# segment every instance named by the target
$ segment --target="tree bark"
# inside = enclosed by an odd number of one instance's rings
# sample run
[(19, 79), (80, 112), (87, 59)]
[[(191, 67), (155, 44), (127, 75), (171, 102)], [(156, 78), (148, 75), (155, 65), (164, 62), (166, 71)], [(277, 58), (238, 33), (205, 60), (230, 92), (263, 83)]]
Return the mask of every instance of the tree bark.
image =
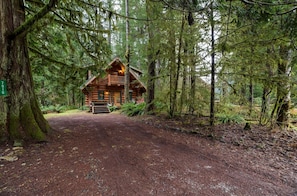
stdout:
[[(263, 88), (262, 100), (261, 107), (261, 112), (259, 122), (260, 125), (263, 125), (269, 122), (269, 114), (268, 114), (270, 99), (270, 94), (272, 91), (271, 82), (272, 84), (271, 78), (273, 78), (273, 72), (271, 64), (270, 64), (268, 59), (267, 58), (266, 68), (265, 72), (267, 76), (267, 81), (265, 81)], [(270, 58), (271, 58), (272, 50), (269, 48), (267, 48), (267, 57)]]
[(172, 58), (171, 63), (172, 63), (170, 75), (170, 99), (170, 108), (169, 115), (172, 117), (174, 117), (177, 110), (177, 94), (179, 78), (180, 74), (181, 63), (181, 59), (182, 41), (182, 36), (183, 36), (185, 20), (183, 16), (182, 20), (181, 29), (179, 36), (179, 41), (177, 57), (177, 62), (175, 62), (175, 39), (171, 39), (170, 43), (173, 45), (171, 45), (172, 49), (171, 58)]
[[(8, 96), (4, 97), (0, 97), (0, 136), (4, 136), (11, 140), (23, 140), (32, 139), (38, 141), (43, 141), (47, 138), (45, 134), (49, 132), (50, 128), (47, 122), (44, 118), (40, 109), (39, 108), (33, 87), (33, 81), (30, 66), (28, 50), (26, 36), (26, 32), (29, 26), (35, 22), (25, 23), (25, 10), (23, 0), (12, 0), (10, 1), (1, 1), (0, 6), (0, 78), (7, 80), (7, 86)], [(33, 17), (35, 21), (39, 19)], [(56, 1), (50, 1), (51, 3)], [(46, 11), (48, 12), (50, 8)]]
[[(179, 107), (181, 108), (179, 108), (180, 116), (182, 113), (184, 108), (184, 104), (188, 102), (186, 91), (187, 79), (188, 78), (187, 71), (187, 67), (185, 64), (183, 68), (182, 81), (182, 85), (180, 99), (180, 103)], [(187, 52), (186, 50), (185, 53)]]
[(130, 78), (130, 52), (129, 35), (130, 31), (129, 18), (129, 0), (125, 0), (125, 4), (126, 18), (126, 52), (125, 57), (127, 61), (127, 62), (125, 66), (125, 80), (124, 91), (124, 95), (125, 103), (129, 103), (130, 101), (129, 96)]
[(254, 95), (253, 82), (251, 75), (250, 77), (249, 86), (249, 116), (250, 116), (252, 115), (254, 98), (253, 99)]
[(211, 14), (210, 18), (211, 22), (211, 58), (211, 88), (210, 105), (210, 125), (213, 126), (215, 121), (215, 113), (214, 109), (215, 105), (215, 53), (214, 49), (215, 45), (214, 34), (214, 18), (213, 7), (213, 3), (211, 3)]
[(147, 91), (147, 100), (146, 113), (148, 113), (149, 114), (154, 112), (154, 107), (155, 89), (155, 66), (156, 62), (155, 61), (151, 55), (148, 55), (149, 61), (148, 70), (148, 74)]
[(189, 97), (190, 101), (189, 102), (189, 112), (192, 114), (194, 114), (195, 110), (195, 106), (196, 90), (196, 68), (194, 60), (192, 58), (194, 57), (191, 57), (191, 62), (192, 62), (190, 66), (191, 66), (190, 81), (190, 93)]
[(153, 113), (155, 108), (154, 104), (155, 94), (155, 82), (156, 70), (155, 72), (156, 66), (156, 59), (155, 61), (157, 54), (154, 45), (154, 36), (155, 38), (153, 24), (151, 21), (153, 11), (151, 2), (150, 1), (146, 1), (147, 20), (148, 34), (148, 61), (148, 73), (147, 88), (146, 107), (146, 113), (149, 114)]
[[(195, 43), (190, 39), (185, 36), (185, 41), (186, 51), (188, 52), (184, 52), (187, 54), (187, 61), (189, 65), (190, 72), (189, 77), (190, 77), (189, 86), (189, 92), (188, 96), (189, 102), (188, 112), (191, 114), (194, 114), (195, 110), (196, 92), (196, 58), (194, 54), (195, 48)], [(191, 28), (188, 28), (188, 34), (190, 35), (194, 33), (193, 28), (189, 27)]]
[(261, 108), (261, 112), (259, 122), (260, 125), (264, 125), (268, 122), (269, 116), (268, 118), (268, 113), (270, 98), (270, 94), (272, 91), (265, 83), (265, 85), (263, 89), (262, 99)]
[[(174, 85), (174, 92), (173, 101), (177, 106), (177, 93), (179, 80), (180, 76), (181, 62), (182, 62), (181, 55), (183, 43), (183, 35), (185, 23), (185, 16), (183, 16), (182, 18), (181, 31), (180, 29), (179, 42), (178, 48), (177, 61), (177, 68), (175, 76), (176, 74), (176, 79)], [(181, 93), (181, 99), (184, 99), (183, 95)], [(182, 112), (180, 111), (179, 111), (180, 113)], [(180, 109), (182, 108), (181, 106)]]
[(169, 117), (174, 117), (176, 109), (176, 99), (175, 99), (177, 91), (174, 89), (175, 83), (176, 79), (177, 81), (176, 70), (177, 69), (176, 62), (176, 39), (175, 32), (172, 28), (168, 31), (170, 32), (169, 43), (168, 43), (171, 49), (170, 49), (169, 53), (170, 57), (169, 56), (170, 68), (169, 66), (170, 72), (170, 90), (169, 88), (170, 95)]
[(276, 122), (278, 126), (285, 128), (289, 126), (289, 121), (290, 117), (289, 113), (290, 105), (290, 94), (291, 96), (290, 87), (291, 68), (290, 66), (291, 56), (291, 52), (288, 46), (282, 45), (280, 47), (280, 60), (278, 64), (278, 68), (279, 80), (277, 88), (277, 103), (276, 103), (278, 107), (277, 111), (277, 115)]

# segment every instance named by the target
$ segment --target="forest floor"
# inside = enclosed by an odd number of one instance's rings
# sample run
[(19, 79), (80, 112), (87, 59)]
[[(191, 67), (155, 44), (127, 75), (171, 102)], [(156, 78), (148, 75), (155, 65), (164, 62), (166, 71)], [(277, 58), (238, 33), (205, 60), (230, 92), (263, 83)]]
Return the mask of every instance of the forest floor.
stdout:
[(274, 130), (270, 130), (254, 125), (250, 131), (243, 130), (243, 125), (219, 125), (211, 129), (203, 124), (201, 120), (190, 117), (175, 120), (152, 116), (144, 116), (131, 118), (118, 114), (93, 114), (83, 112), (67, 115), (58, 115), (47, 118), (53, 129), (47, 143), (27, 144), (23, 147), (16, 147), (6, 144), (0, 145), (0, 195), (115, 195), (218, 195), (222, 196), (233, 195), (284, 195), (297, 196), (297, 133)]

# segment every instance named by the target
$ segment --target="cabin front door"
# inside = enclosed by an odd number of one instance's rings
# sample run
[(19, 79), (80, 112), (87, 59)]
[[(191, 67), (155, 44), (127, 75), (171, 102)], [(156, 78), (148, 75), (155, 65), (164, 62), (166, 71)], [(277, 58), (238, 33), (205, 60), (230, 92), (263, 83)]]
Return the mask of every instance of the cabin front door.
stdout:
[(113, 102), (115, 106), (120, 106), (122, 102), (121, 97), (121, 92), (119, 91), (115, 92), (114, 93), (113, 99), (114, 98)]

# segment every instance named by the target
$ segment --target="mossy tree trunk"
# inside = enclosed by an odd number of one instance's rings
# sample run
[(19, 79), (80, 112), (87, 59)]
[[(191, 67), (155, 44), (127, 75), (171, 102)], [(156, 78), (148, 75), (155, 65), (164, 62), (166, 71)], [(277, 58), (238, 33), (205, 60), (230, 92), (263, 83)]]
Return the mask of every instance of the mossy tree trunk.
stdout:
[(289, 126), (290, 115), (289, 113), (291, 97), (290, 85), (291, 71), (291, 64), (290, 66), (291, 58), (291, 52), (290, 46), (281, 45), (279, 51), (280, 49), (280, 60), (278, 64), (278, 71), (279, 79), (277, 89), (277, 103), (276, 103), (278, 107), (277, 110), (277, 125), (282, 127), (285, 128)]
[(14, 0), (8, 1), (5, 0), (0, 3), (0, 78), (7, 81), (7, 86), (8, 96), (4, 97), (0, 97), (0, 137), (4, 137), (11, 140), (23, 140), (32, 139), (38, 141), (43, 141), (50, 128), (47, 122), (44, 118), (39, 108), (33, 87), (33, 81), (30, 66), (28, 50), (26, 37), (26, 33), (32, 24), (33, 24), (47, 13), (56, 1), (52, 0), (39, 12), (30, 20), (25, 21), (24, 0)]
[(264, 84), (263, 89), (262, 99), (261, 108), (261, 112), (259, 122), (260, 125), (264, 125), (269, 122), (269, 114), (268, 114), (270, 102), (270, 95), (273, 89), (272, 88), (272, 83), (273, 85), (272, 79), (274, 76), (273, 69), (271, 64), (269, 58), (271, 58), (272, 52), (272, 48), (267, 47), (267, 57), (265, 69), (264, 71), (267, 76), (267, 78)]
[(270, 87), (267, 87), (269, 86), (265, 84), (265, 85), (263, 89), (262, 100), (261, 107), (261, 111), (260, 115), (259, 122), (260, 125), (264, 125), (268, 122), (269, 118), (268, 113), (270, 98), (270, 94), (272, 91)]

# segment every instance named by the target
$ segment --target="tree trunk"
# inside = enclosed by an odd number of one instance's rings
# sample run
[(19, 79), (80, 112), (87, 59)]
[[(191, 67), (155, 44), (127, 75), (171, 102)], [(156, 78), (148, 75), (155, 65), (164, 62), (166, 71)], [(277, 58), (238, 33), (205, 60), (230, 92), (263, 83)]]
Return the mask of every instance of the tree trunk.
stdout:
[(152, 10), (152, 5), (150, 1), (146, 1), (146, 8), (148, 23), (147, 21), (148, 33), (148, 59), (148, 73), (147, 88), (146, 107), (146, 113), (149, 114), (154, 112), (155, 87), (155, 79), (156, 73), (155, 68), (156, 70), (156, 60), (154, 42), (154, 36), (155, 38), (153, 27), (153, 23), (151, 22), (152, 14), (153, 8)]
[[(259, 122), (260, 125), (263, 125), (269, 122), (269, 114), (268, 114), (270, 99), (270, 94), (272, 91), (271, 82), (272, 84), (271, 78), (273, 78), (273, 71), (268, 59), (267, 58), (266, 68), (265, 72), (268, 77), (267, 81), (265, 81), (263, 89), (262, 99), (261, 108), (261, 112)], [(271, 58), (272, 50), (269, 48), (267, 48), (267, 57), (270, 58)]]
[(272, 92), (270, 88), (266, 86), (264, 86), (263, 90), (262, 99), (261, 108), (261, 112), (259, 122), (260, 125), (265, 125), (268, 121), (269, 118), (267, 112), (269, 108), (270, 96), (269, 96), (271, 92)]
[(175, 37), (173, 31), (172, 32), (170, 38), (170, 42), (172, 50), (171, 53), (171, 65), (172, 63), (170, 70), (170, 108), (169, 115), (172, 117), (174, 117), (177, 109), (177, 93), (178, 87), (179, 75), (181, 64), (181, 57), (182, 41), (182, 37), (184, 29), (184, 26), (185, 20), (183, 16), (182, 20), (182, 24), (180, 33), (179, 38), (179, 42), (177, 58), (177, 62), (176, 64), (175, 57)]
[(175, 51), (176, 45), (175, 41), (176, 42), (175, 32), (173, 29), (169, 29), (170, 33), (169, 42), (168, 40), (171, 49), (169, 52), (170, 58), (169, 56), (170, 68), (169, 66), (170, 72), (170, 90), (169, 88), (170, 96), (170, 102), (169, 115), (170, 117), (174, 117), (174, 114), (176, 110), (176, 98), (175, 100), (176, 94), (176, 90), (174, 89), (176, 78), (176, 59), (175, 54), (176, 56), (176, 49)]
[(24, 5), (22, 0), (13, 0), (9, 1), (1, 1), (0, 6), (0, 74), (0, 78), (7, 80), (7, 85), (8, 97), (0, 97), (0, 136), (7, 136), (11, 140), (23, 140), (32, 139), (38, 141), (44, 141), (50, 128), (43, 116), (37, 102), (33, 87), (33, 82), (29, 59), (26, 36), (26, 31), (29, 27), (23, 27), (25, 20), (25, 14)]
[(279, 80), (277, 88), (277, 116), (276, 121), (277, 125), (282, 127), (285, 128), (289, 126), (289, 121), (290, 115), (289, 117), (290, 101), (290, 85), (291, 69), (290, 65), (291, 57), (291, 52), (288, 46), (281, 45), (280, 50), (280, 61), (278, 64), (278, 68)]
[[(187, 103), (188, 99), (187, 100), (186, 88), (188, 75), (187, 74), (187, 67), (188, 66), (184, 65), (182, 79), (182, 85), (180, 99), (180, 109), (179, 107), (180, 114), (181, 116), (184, 106), (184, 104)], [(186, 50), (185, 53), (187, 52)]]
[(253, 96), (254, 96), (253, 83), (252, 77), (250, 75), (249, 88), (249, 116), (253, 115), (252, 114), (253, 108), (253, 99), (254, 101)]
[[(177, 68), (175, 76), (177, 77), (175, 77), (176, 79), (174, 85), (174, 89), (173, 102), (174, 102), (176, 106), (177, 104), (177, 94), (179, 79), (180, 76), (181, 62), (182, 61), (181, 56), (182, 49), (183, 35), (185, 23), (185, 16), (183, 16), (182, 19), (181, 29), (179, 37), (178, 56), (177, 54)], [(181, 97), (182, 100), (185, 97)]]
[(125, 78), (124, 91), (124, 95), (125, 103), (131, 102), (130, 101), (129, 96), (130, 78), (130, 52), (129, 35), (130, 31), (129, 18), (129, 0), (125, 0), (126, 19), (126, 52), (125, 56), (127, 61), (125, 69)]
[(214, 109), (215, 105), (215, 53), (214, 49), (215, 45), (214, 30), (214, 18), (213, 7), (213, 3), (211, 3), (211, 14), (210, 18), (211, 22), (211, 88), (210, 105), (210, 125), (213, 126), (215, 121), (215, 113)]
[[(195, 63), (192, 59), (191, 61), (193, 63), (189, 66), (191, 66), (190, 81), (190, 89), (189, 100), (190, 98), (189, 105), (189, 112), (192, 114), (194, 114), (195, 110), (195, 106), (196, 90), (196, 68)], [(191, 59), (193, 58), (192, 56)]]
[[(189, 65), (190, 72), (189, 90), (190, 88), (188, 97), (189, 99), (189, 104), (188, 111), (190, 114), (194, 114), (195, 110), (196, 92), (196, 58), (194, 54), (195, 48), (195, 43), (190, 39), (185, 36), (185, 42), (187, 57), (187, 61)], [(191, 28), (188, 28), (188, 34), (190, 35), (194, 33), (193, 28), (189, 27)]]
[(150, 113), (149, 114), (154, 112), (154, 107), (155, 89), (155, 60), (151, 58), (153, 57), (149, 55), (147, 56), (152, 59), (149, 59), (148, 72), (147, 92), (147, 100), (146, 113)]

